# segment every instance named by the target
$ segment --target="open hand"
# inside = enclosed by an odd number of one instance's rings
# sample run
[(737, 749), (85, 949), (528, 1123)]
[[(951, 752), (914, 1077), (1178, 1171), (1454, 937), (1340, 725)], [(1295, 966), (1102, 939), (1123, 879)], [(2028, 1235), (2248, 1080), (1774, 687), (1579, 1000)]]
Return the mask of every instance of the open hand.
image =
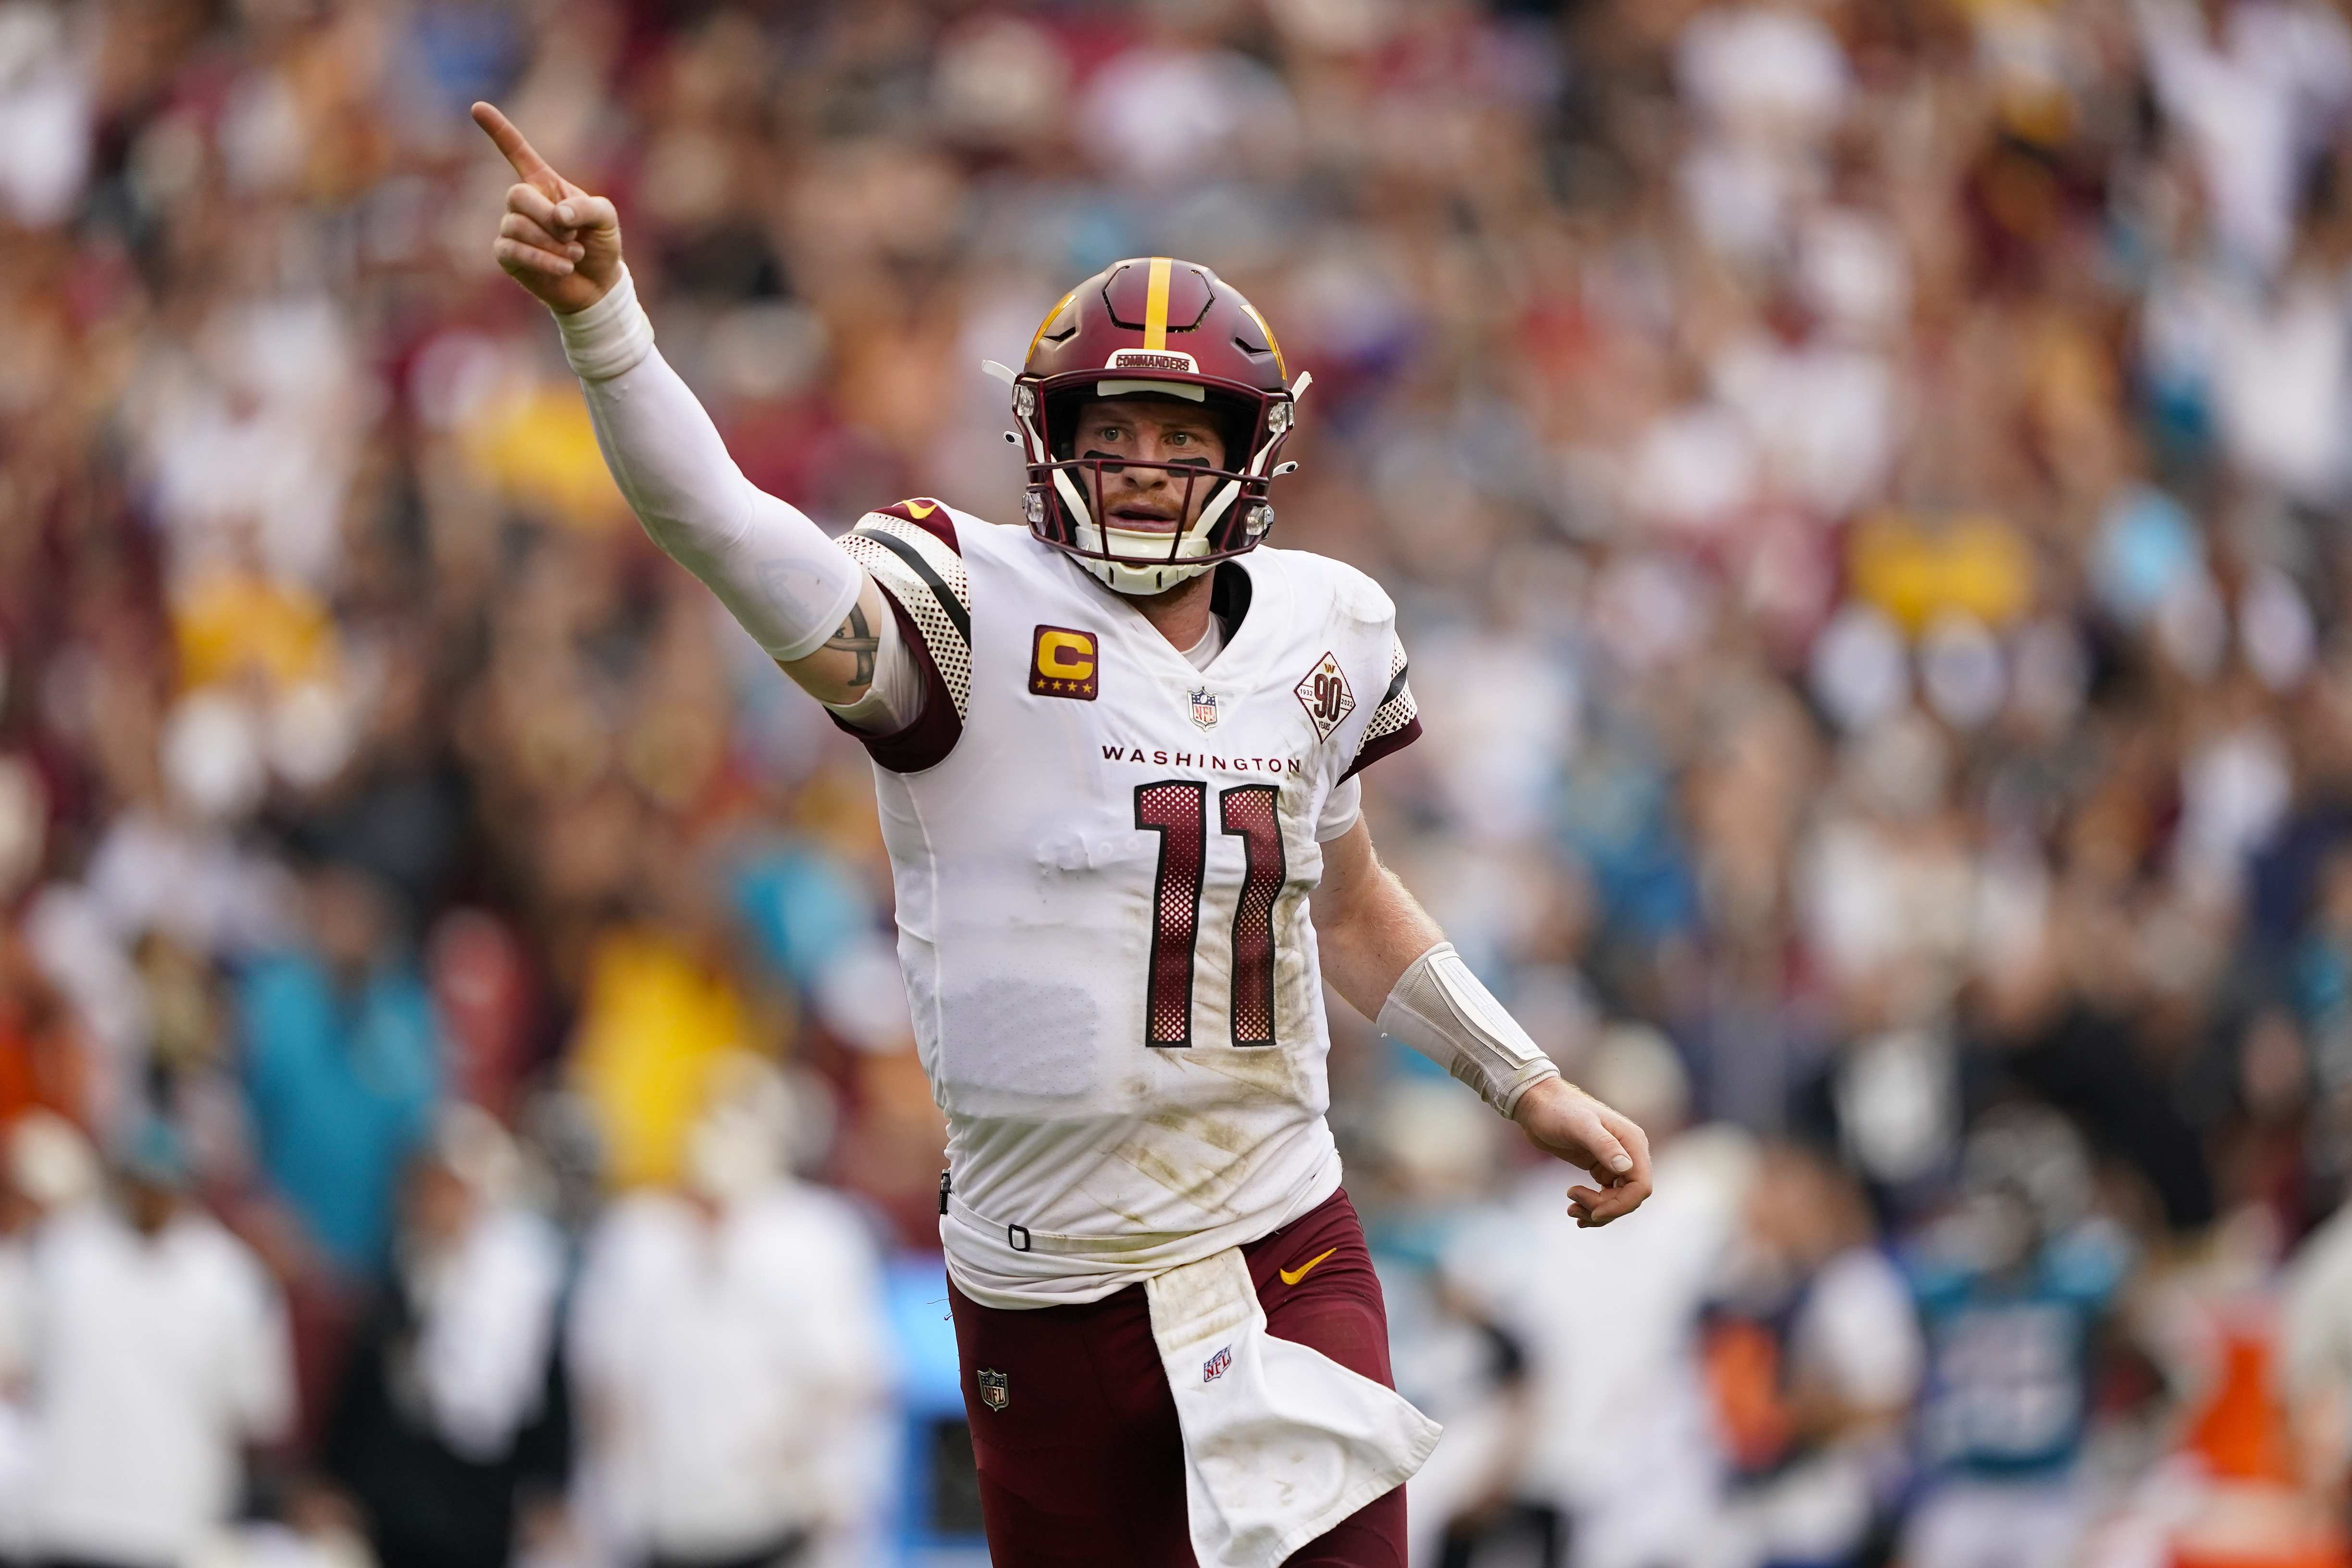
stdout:
[(1646, 1136), (1638, 1125), (1564, 1079), (1553, 1079), (1533, 1085), (1519, 1100), (1512, 1115), (1534, 1147), (1590, 1173), (1600, 1187), (1570, 1186), (1568, 1211), (1580, 1227), (1601, 1226), (1636, 1209), (1652, 1192), (1651, 1159)]
[(592, 195), (557, 174), (498, 108), (487, 102), (476, 102), (470, 113), (510, 163), (520, 181), (509, 188), (494, 254), (502, 268), (557, 314), (572, 314), (596, 302), (620, 279), (623, 248), (615, 207), (607, 198)]

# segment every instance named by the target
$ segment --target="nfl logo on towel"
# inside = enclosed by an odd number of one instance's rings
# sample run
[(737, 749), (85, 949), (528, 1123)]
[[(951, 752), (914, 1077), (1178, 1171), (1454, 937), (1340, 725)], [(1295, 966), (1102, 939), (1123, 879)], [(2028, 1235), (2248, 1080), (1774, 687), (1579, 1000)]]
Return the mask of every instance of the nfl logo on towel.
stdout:
[(1199, 728), (1205, 731), (1214, 727), (1219, 720), (1218, 697), (1214, 692), (1206, 689), (1195, 689), (1189, 693), (1191, 721)]
[(987, 1370), (977, 1370), (976, 1377), (983, 1405), (993, 1413), (1002, 1413), (1009, 1404), (1009, 1375), (1003, 1373)]
[(1203, 1384), (1213, 1382), (1223, 1374), (1233, 1363), (1229, 1346), (1222, 1348), (1203, 1364)]

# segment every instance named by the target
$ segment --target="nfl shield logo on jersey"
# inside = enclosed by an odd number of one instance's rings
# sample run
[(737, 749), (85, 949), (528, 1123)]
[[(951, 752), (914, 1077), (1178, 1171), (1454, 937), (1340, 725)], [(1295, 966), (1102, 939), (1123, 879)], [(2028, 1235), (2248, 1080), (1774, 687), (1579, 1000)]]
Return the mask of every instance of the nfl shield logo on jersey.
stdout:
[(1204, 731), (1213, 728), (1219, 721), (1218, 697), (1214, 692), (1203, 688), (1190, 691), (1190, 717), (1195, 726)]
[(1229, 1346), (1222, 1348), (1204, 1363), (1203, 1383), (1213, 1382), (1223, 1374), (1233, 1363)]
[(992, 1413), (1002, 1413), (1009, 1405), (1009, 1374), (995, 1371), (977, 1370), (976, 1377), (982, 1403)]

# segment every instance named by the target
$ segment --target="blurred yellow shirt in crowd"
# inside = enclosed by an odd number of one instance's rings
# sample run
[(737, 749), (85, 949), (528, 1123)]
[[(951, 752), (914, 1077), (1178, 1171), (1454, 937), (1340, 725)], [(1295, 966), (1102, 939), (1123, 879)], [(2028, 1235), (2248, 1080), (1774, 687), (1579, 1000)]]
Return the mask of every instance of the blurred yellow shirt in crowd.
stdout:
[(2034, 590), (2033, 560), (2026, 542), (2004, 521), (1990, 516), (1965, 516), (1943, 521), (1888, 511), (1857, 523), (1848, 541), (1848, 565), (1853, 591), (1915, 636), (1943, 614), (1969, 615), (1994, 628), (2004, 626), (2030, 608)]
[(687, 1128), (703, 1103), (707, 1076), (720, 1053), (746, 1045), (746, 1022), (741, 999), (728, 981), (696, 963), (682, 948), (649, 931), (613, 932), (599, 941), (592, 955), (571, 1059), (575, 1083), (593, 1104), (605, 1145), (607, 1177), (615, 1187), (669, 1183), (679, 1174)]
[(461, 437), (467, 462), (516, 508), (551, 521), (598, 531), (628, 519), (627, 506), (607, 470), (588, 412), (574, 385), (541, 383), (495, 403)]
[(300, 586), (242, 572), (220, 571), (203, 574), (173, 595), (171, 609), (183, 682), (191, 690), (217, 681), (257, 675), (273, 687), (282, 689), (329, 674), (338, 656), (338, 641), (328, 607)]

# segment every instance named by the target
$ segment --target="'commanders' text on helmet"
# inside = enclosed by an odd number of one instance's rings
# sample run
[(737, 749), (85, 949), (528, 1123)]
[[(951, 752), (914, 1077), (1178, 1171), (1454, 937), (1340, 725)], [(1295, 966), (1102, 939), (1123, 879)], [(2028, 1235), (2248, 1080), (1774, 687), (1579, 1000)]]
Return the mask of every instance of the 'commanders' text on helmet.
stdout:
[[(1038, 327), (1021, 373), (988, 366), (1009, 381), (1029, 479), (1024, 514), (1034, 534), (1066, 552), (1116, 592), (1146, 595), (1175, 585), (1259, 544), (1274, 521), (1267, 489), (1308, 375), (1290, 382), (1276, 339), (1257, 310), (1206, 267), (1167, 257), (1118, 261), (1066, 295)], [(1075, 439), (1086, 400), (1139, 395), (1177, 397), (1201, 404), (1224, 426), (1227, 467), (1122, 461), (1079, 457)], [(1185, 480), (1183, 522), (1171, 534), (1104, 527), (1100, 520), (1101, 471), (1120, 467), (1160, 468)]]

